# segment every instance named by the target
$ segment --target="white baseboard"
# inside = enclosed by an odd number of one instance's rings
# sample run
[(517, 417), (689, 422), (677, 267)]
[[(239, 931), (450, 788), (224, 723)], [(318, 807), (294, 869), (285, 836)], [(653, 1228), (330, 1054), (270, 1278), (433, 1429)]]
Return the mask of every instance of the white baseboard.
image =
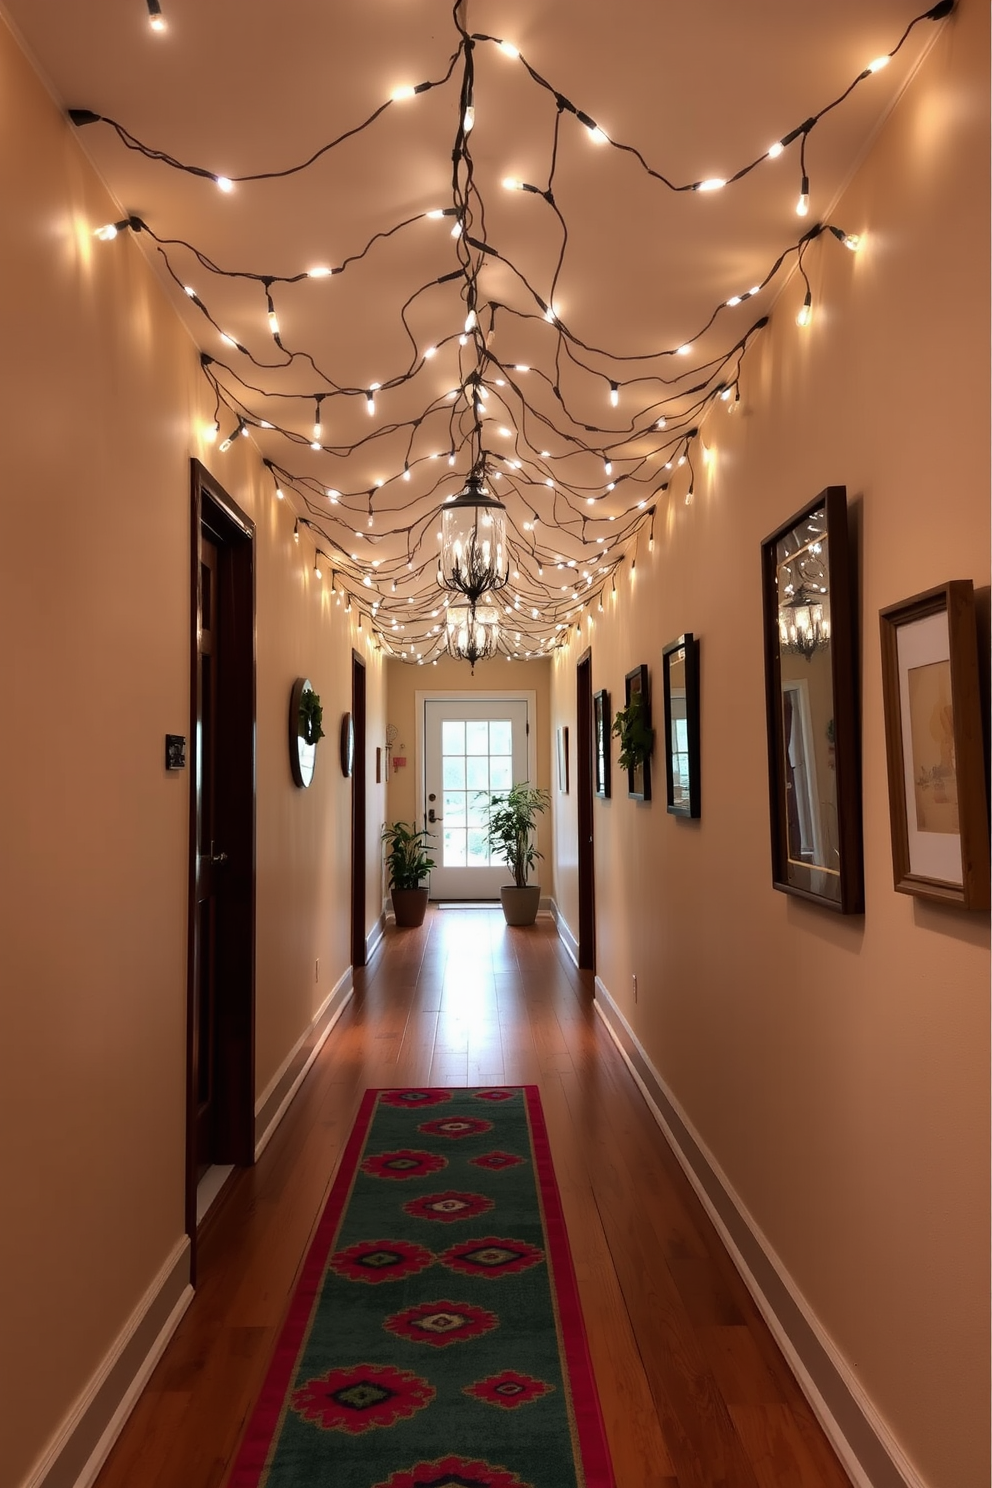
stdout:
[(178, 1241), (100, 1365), (21, 1488), (91, 1488), (138, 1399), (194, 1295), (189, 1279), (190, 1247), (188, 1236)]
[(601, 979), (597, 975), (595, 1007), (704, 1208), (711, 1219), (824, 1430), (856, 1488), (929, 1488), (860, 1384), (852, 1368), (822, 1326), (786, 1268), (691, 1121), (651, 1061)]
[(384, 939), (384, 934), (386, 922), (385, 906), (383, 911), (373, 928), (366, 938), (366, 964), (370, 960)]
[(349, 966), (342, 975), (257, 1102), (255, 1108), (255, 1161), (259, 1158), (300, 1087), (330, 1032), (338, 1020), (353, 992), (352, 970)]
[(552, 899), (550, 903), (551, 913), (556, 923), (558, 934), (567, 952), (574, 964), (578, 969), (578, 941), (561, 913), (556, 901)]

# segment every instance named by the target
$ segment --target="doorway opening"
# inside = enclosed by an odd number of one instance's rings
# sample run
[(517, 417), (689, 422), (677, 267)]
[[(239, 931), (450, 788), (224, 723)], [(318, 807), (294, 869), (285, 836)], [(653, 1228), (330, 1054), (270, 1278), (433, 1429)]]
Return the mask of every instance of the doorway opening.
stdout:
[(536, 779), (535, 727), (536, 693), (417, 693), (418, 758), (423, 761), (423, 773), (418, 782), (418, 813), (431, 837), (429, 850), (436, 863), (430, 877), (430, 898), (436, 901), (498, 901), (500, 886), (507, 882), (507, 868), (490, 855), (484, 835), (489, 795), (510, 789), (511, 784)]
[(191, 755), (187, 1007), (187, 1096), (186, 1227), (192, 1248), (191, 1267), (195, 1279), (198, 1184), (216, 1168), (251, 1165), (254, 1160), (255, 892), (255, 644), (254, 525), (198, 461), (191, 462)]
[(576, 679), (576, 768), (578, 891), (579, 909), (578, 962), (580, 969), (595, 970), (595, 871), (594, 844), (594, 732), (591, 649), (587, 649), (577, 662)]

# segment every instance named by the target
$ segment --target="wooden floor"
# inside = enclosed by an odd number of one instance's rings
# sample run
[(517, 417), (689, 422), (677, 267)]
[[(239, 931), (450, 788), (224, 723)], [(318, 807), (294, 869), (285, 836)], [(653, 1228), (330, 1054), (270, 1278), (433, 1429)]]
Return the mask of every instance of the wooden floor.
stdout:
[(263, 1375), (296, 1273), (366, 1086), (534, 1083), (541, 1089), (618, 1488), (850, 1488), (846, 1476), (592, 1006), (591, 977), (576, 972), (547, 919), (530, 930), (507, 930), (498, 910), (432, 910), (423, 930), (389, 931), (279, 1129), (254, 1169), (240, 1172), (200, 1245), (198, 1294), (97, 1481), (97, 1488), (220, 1488)]

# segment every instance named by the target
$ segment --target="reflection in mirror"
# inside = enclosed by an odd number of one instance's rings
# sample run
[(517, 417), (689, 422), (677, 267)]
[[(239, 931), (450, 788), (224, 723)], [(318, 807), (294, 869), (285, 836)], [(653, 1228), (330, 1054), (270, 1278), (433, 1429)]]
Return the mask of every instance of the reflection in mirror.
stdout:
[(668, 660), (668, 679), (670, 702), (670, 734), (669, 747), (672, 765), (672, 806), (679, 809), (688, 808), (690, 779), (685, 667), (685, 648), (670, 653)]
[(776, 550), (781, 677), (781, 719), (786, 779), (786, 833), (790, 879), (828, 898), (839, 898), (840, 861), (834, 750), (834, 716), (830, 624), (829, 559), (825, 511), (821, 509), (808, 516), (778, 542)]

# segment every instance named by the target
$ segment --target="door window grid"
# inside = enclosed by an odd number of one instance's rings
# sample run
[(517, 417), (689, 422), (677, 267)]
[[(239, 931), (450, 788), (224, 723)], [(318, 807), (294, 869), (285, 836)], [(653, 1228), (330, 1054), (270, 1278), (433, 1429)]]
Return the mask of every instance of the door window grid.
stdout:
[(491, 867), (503, 861), (489, 852), (485, 838), (486, 811), (490, 794), (510, 789), (512, 782), (512, 725), (509, 719), (470, 720), (444, 719), (441, 726), (442, 780), (443, 800), (442, 866), (447, 867)]

